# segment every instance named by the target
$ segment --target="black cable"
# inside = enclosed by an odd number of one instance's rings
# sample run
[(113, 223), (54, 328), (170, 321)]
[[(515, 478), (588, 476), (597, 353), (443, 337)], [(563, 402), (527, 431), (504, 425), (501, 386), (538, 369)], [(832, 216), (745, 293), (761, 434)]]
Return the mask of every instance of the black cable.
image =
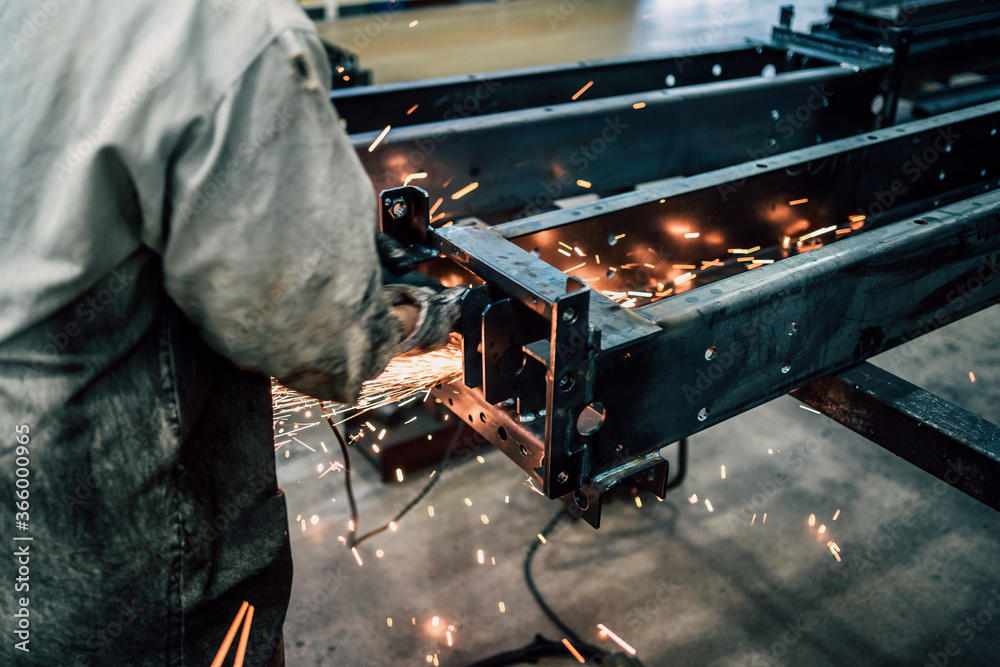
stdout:
[[(348, 446), (333, 420), (333, 416), (327, 413), (325, 407), (320, 404), (321, 409), (336, 437), (340, 446), (344, 458), (345, 476), (345, 482), (351, 513), (353, 529), (346, 541), (347, 548), (356, 547), (364, 541), (389, 529), (392, 524), (400, 520), (429, 493), (439, 480), (441, 476), (437, 470), (432, 473), (430, 479), (421, 490), (393, 519), (382, 526), (358, 537), (355, 537), (359, 528), (359, 516), (351, 482), (350, 464)], [(446, 450), (445, 459), (450, 455), (459, 437), (464, 430), (464, 424), (460, 424), (455, 430), (454, 434)]]
[[(570, 654), (563, 643), (549, 640), (537, 633), (532, 643), (520, 648), (493, 655), (466, 666), (467, 667), (505, 667), (523, 664), (537, 664), (539, 659), (547, 657), (564, 657)], [(592, 654), (582, 648), (580, 655), (586, 660), (596, 659), (601, 660), (605, 654)]]
[[(333, 420), (333, 416), (328, 413), (324, 405), (320, 403), (320, 407), (323, 414), (327, 420), (340, 446), (344, 460), (345, 484), (349, 501), (352, 523), (355, 531), (358, 526), (358, 512), (356, 502), (354, 497), (351, 479), (351, 468), (347, 444)], [(348, 547), (353, 546), (348, 537)]]
[(528, 549), (523, 564), (523, 568), (526, 584), (539, 607), (548, 618), (574, 645), (577, 649), (596, 655), (605, 656), (609, 653), (602, 649), (591, 645), (586, 642), (568, 625), (563, 621), (547, 603), (537, 588), (534, 581), (531, 568), (534, 556), (542, 542), (542, 538), (547, 537), (563, 517), (573, 518), (565, 509), (560, 509), (549, 521), (539, 534), (540, 538), (534, 539)]

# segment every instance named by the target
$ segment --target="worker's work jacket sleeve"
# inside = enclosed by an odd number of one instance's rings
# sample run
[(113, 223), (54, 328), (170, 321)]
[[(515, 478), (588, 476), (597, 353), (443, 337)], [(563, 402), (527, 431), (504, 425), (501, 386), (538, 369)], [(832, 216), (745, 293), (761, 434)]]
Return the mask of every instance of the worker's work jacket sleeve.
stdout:
[(167, 291), (212, 347), (240, 366), (266, 372), (292, 388), (318, 398), (353, 402), (363, 381), (383, 370), (400, 335), (400, 325), (382, 296), (379, 266), (374, 242), (376, 202), (372, 187), (328, 98), (330, 72), (315, 34), (293, 29), (285, 31), (262, 52), (205, 117), (190, 125), (169, 174), (168, 213), (165, 217), (163, 264)]

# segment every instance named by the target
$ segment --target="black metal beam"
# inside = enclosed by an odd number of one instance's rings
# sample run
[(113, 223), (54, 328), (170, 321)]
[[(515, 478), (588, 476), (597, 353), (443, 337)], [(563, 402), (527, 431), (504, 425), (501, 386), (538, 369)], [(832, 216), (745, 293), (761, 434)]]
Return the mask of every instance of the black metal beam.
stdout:
[(769, 75), (802, 68), (801, 58), (763, 44), (760, 48), (744, 47), (694, 54), (674, 53), (652, 57), (646, 55), (576, 62), (373, 86), (333, 92), (330, 97), (350, 134), (378, 131), (389, 125), (395, 128), (566, 103), (589, 83), (579, 99), (588, 100), (758, 76)]
[(847, 371), (815, 381), (793, 392), (797, 399), (904, 459), (1000, 512), (1000, 427), (867, 362)]
[[(863, 71), (837, 66), (781, 74), (641, 93), (402, 128), (391, 130), (373, 151), (368, 151), (380, 133), (374, 132), (352, 135), (353, 143), (377, 191), (400, 186), (409, 173), (427, 172), (419, 185), (444, 200), (436, 212), (448, 214), (441, 222), (465, 216), (501, 212), (508, 218), (524, 217), (551, 208), (553, 200), (588, 193), (610, 194), (658, 179), (698, 173), (871, 130), (879, 122), (872, 103), (882, 99), (888, 68)], [(480, 187), (457, 200), (449, 197), (474, 180)]]

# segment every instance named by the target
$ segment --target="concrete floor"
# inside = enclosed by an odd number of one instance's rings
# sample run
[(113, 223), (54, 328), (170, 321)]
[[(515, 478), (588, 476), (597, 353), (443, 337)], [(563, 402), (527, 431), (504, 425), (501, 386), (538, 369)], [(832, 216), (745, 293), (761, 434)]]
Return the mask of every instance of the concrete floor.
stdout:
[[(1000, 623), (987, 605), (1000, 598), (1000, 515), (786, 396), (692, 437), (689, 479), (662, 503), (642, 492), (640, 509), (629, 494), (607, 502), (600, 531), (579, 523), (557, 531), (535, 557), (535, 578), (550, 604), (587, 640), (615, 647), (597, 636), (596, 623), (603, 623), (634, 645), (645, 665), (1000, 665)], [(349, 517), (342, 475), (318, 473), (334, 456), (301, 448), (279, 458), (279, 478), (287, 492), (296, 572), (285, 637), (289, 666), (422, 666), (435, 656), (441, 665), (458, 666), (528, 643), (536, 633), (562, 639), (533, 602), (520, 574), (525, 548), (558, 507), (526, 488), (519, 468), (495, 451), (447, 472), (435, 489), (391, 532), (377, 536), (359, 548), (363, 567), (339, 541)], [(551, 30), (543, 13), (560, 3), (524, 1), (400, 14), (360, 54), (379, 81), (494, 69), (558, 60), (650, 51), (682, 46), (722, 12), (745, 7), (746, 17), (725, 23), (718, 46), (746, 35), (763, 36), (777, 14), (777, 2), (681, 2), (564, 2), (576, 8), (563, 29)], [(994, 307), (879, 357), (877, 364), (994, 422), (1000, 422), (1000, 307)], [(384, 486), (373, 468), (357, 457), (354, 468), (362, 531), (382, 524), (411, 499), (424, 483), (420, 477)], [(315, 448), (333, 442), (329, 432), (318, 426), (298, 436)], [(824, 2), (800, 3), (799, 28), (810, 11), (817, 19)], [(349, 31), (371, 17), (324, 27), (325, 32)], [(478, 36), (447, 30), (468, 20), (480, 27)], [(435, 37), (404, 29), (414, 17)], [(841, 549), (838, 563), (826, 544), (833, 539)], [(546, 660), (546, 666), (578, 664), (573, 660)], [(400, 57), (417, 48), (421, 58)], [(453, 625), (451, 648), (445, 634)]]
[[(578, 523), (557, 532), (537, 554), (535, 577), (549, 601), (580, 634), (598, 643), (596, 623), (603, 623), (633, 644), (645, 665), (924, 665), (934, 653), (956, 665), (996, 665), (1000, 659), (1000, 627), (987, 606), (1000, 591), (1000, 515), (829, 420), (805, 410), (787, 396), (692, 437), (689, 479), (662, 503), (643, 492), (641, 509), (625, 496), (607, 503), (600, 531)], [(451, 471), (394, 532), (378, 536), (361, 547), (362, 568), (338, 540), (349, 517), (341, 476), (318, 477), (316, 466), (330, 458), (302, 450), (281, 462), (279, 475), (288, 494), (297, 572), (286, 633), (290, 665), (398, 666), (426, 664), (427, 655), (438, 655), (439, 664), (457, 666), (529, 642), (537, 631), (552, 639), (562, 638), (533, 603), (520, 575), (525, 548), (557, 507), (523, 486), (520, 470), (495, 451)], [(995, 307), (925, 337), (879, 359), (879, 364), (1000, 422), (1000, 307)], [(420, 489), (423, 478), (382, 486), (375, 471), (359, 460), (355, 466), (362, 531), (384, 523)], [(302, 438), (314, 446), (329, 436), (319, 427)], [(838, 563), (826, 545), (832, 539), (841, 547)], [(454, 624), (454, 647), (448, 647), (444, 630)], [(296, 516), (320, 518), (297, 529)], [(951, 641), (960, 652), (952, 658), (942, 653)], [(576, 665), (572, 660), (547, 660), (541, 665)]]

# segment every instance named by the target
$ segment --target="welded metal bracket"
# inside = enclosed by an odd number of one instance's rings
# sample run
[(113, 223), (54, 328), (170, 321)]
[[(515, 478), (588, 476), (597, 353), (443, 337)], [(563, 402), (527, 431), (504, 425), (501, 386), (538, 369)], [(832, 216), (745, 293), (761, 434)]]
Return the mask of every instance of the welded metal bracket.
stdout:
[(437, 255), (429, 246), (428, 240), (431, 229), (429, 221), (429, 194), (421, 188), (412, 186), (384, 190), (379, 194), (380, 208), (380, 230), (387, 234), (407, 247), (415, 260), (428, 259)]

